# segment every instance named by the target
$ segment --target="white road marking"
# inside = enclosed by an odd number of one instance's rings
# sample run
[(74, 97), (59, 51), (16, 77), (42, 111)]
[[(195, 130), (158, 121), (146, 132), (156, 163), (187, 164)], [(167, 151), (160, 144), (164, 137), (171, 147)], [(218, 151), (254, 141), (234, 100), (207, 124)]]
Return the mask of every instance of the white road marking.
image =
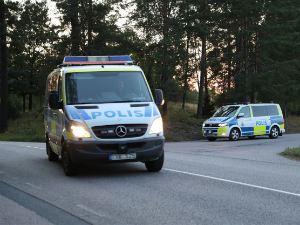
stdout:
[(95, 210), (87, 207), (88, 206), (80, 205), (76, 205), (76, 206), (89, 212), (100, 217), (103, 217), (105, 215), (102, 215)]
[(236, 181), (230, 180), (214, 177), (204, 175), (193, 173), (182, 171), (170, 169), (164, 168), (164, 170), (165, 170), (178, 173), (190, 175), (200, 177), (216, 180), (225, 182), (232, 183), (245, 186), (261, 189), (271, 191), (295, 196), (300, 197), (300, 194), (284, 191), (276, 189), (269, 188), (261, 186), (255, 185), (250, 184)]
[(37, 189), (40, 189), (41, 191), (41, 188), (30, 183), (25, 183), (28, 185)]

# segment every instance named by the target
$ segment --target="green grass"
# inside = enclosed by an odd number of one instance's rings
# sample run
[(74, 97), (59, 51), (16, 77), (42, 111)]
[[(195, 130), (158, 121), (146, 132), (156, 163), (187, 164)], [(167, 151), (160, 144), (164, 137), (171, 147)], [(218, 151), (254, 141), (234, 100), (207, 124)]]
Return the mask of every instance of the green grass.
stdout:
[(182, 106), (181, 103), (168, 102), (168, 111), (167, 115), (163, 118), (164, 128), (164, 133), (166, 140), (172, 142), (183, 141), (187, 141), (198, 140), (203, 139), (202, 132), (202, 125), (205, 119), (196, 119), (197, 105), (193, 104), (186, 104), (185, 109), (186, 110), (182, 110)]
[(290, 148), (288, 147), (284, 152), (280, 153), (280, 155), (285, 157), (297, 160), (300, 160), (300, 147), (294, 148)]
[(44, 131), (43, 113), (39, 111), (31, 111), (33, 112), (28, 112), (22, 113), (20, 118), (16, 120), (12, 121), (12, 120), (8, 121), (8, 131), (2, 134), (0, 134), (0, 141), (11, 141), (32, 142), (45, 142)]

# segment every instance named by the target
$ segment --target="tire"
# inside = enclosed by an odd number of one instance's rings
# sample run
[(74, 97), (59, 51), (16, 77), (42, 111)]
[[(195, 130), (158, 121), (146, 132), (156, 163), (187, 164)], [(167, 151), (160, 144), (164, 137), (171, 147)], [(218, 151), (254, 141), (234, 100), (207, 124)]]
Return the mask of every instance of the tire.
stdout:
[(163, 166), (164, 160), (164, 151), (161, 156), (156, 160), (152, 161), (149, 161), (145, 162), (145, 165), (146, 167), (149, 172), (157, 172), (161, 170)]
[(273, 126), (270, 131), (269, 137), (272, 139), (274, 139), (278, 137), (279, 135), (279, 130), (277, 126)]
[(67, 150), (64, 148), (63, 147), (62, 158), (63, 169), (64, 171), (66, 176), (73, 176), (78, 174), (78, 165), (73, 162), (72, 161)]
[(234, 128), (230, 131), (229, 138), (231, 141), (237, 141), (238, 140), (240, 136), (240, 132), (239, 129), (235, 128)]
[(46, 152), (48, 156), (48, 160), (51, 161), (58, 161), (59, 157), (57, 154), (52, 151), (49, 141), (47, 139), (46, 144)]
[(207, 140), (210, 141), (216, 141), (217, 138), (213, 137), (208, 137)]

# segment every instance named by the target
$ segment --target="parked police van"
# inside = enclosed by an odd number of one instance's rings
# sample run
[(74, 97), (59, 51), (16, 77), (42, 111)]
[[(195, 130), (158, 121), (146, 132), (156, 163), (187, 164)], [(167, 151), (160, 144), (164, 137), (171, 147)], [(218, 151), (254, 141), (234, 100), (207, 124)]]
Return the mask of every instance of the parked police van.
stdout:
[(164, 137), (162, 119), (157, 106), (163, 103), (163, 97), (161, 89), (156, 89), (154, 99), (141, 68), (133, 64), (132, 59), (128, 56), (67, 56), (62, 64), (48, 76), (46, 85), (44, 119), (45, 126), (46, 148), (49, 161), (57, 161), (61, 155), (65, 174), (69, 176), (77, 174), (79, 165), (85, 163), (128, 162), (135, 162), (139, 161), (144, 163), (148, 171), (155, 172), (160, 171), (163, 166), (164, 158)]
[(214, 141), (218, 138), (222, 138), (227, 137), (231, 140), (236, 141), (242, 136), (243, 137), (255, 138), (255, 136), (262, 135), (269, 135), (270, 138), (276, 138), (281, 135), (285, 132), (284, 125), (284, 120), (281, 109), (279, 104), (264, 104), (260, 103), (258, 104), (232, 104), (224, 106), (218, 109), (211, 118), (210, 118), (203, 123), (202, 131), (204, 136), (210, 141)]

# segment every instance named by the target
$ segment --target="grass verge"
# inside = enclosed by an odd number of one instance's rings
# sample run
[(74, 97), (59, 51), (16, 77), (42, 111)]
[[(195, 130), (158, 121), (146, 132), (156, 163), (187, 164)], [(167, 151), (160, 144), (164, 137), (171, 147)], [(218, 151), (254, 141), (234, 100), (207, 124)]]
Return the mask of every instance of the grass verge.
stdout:
[(294, 148), (289, 148), (289, 147), (283, 152), (279, 154), (282, 156), (287, 157), (287, 158), (296, 160), (300, 161), (300, 147)]
[(21, 117), (16, 120), (12, 120), (8, 121), (8, 131), (2, 134), (0, 134), (0, 141), (11, 141), (32, 142), (43, 142), (45, 141), (44, 132), (44, 126), (43, 117), (44, 117), (42, 112), (34, 111), (30, 112), (26, 112), (21, 114)]

